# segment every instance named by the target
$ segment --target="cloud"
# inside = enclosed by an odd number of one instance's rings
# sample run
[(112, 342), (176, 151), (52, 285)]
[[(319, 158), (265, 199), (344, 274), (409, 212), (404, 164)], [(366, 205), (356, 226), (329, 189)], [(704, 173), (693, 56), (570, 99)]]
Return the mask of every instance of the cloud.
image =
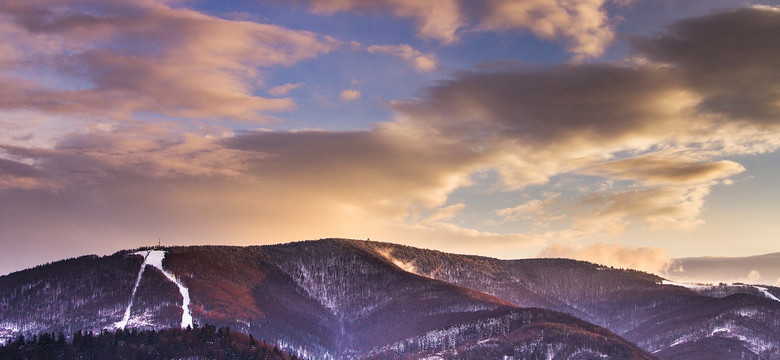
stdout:
[(10, 1), (0, 6), (0, 13), (5, 25), (0, 28), (0, 37), (13, 54), (0, 77), (1, 108), (35, 110), (57, 113), (84, 114), (127, 118), (140, 111), (187, 118), (225, 117), (249, 121), (263, 120), (263, 113), (293, 109), (295, 103), (289, 98), (276, 99), (253, 95), (256, 86), (262, 83), (262, 69), (274, 66), (287, 66), (332, 50), (341, 45), (336, 40), (305, 31), (296, 31), (273, 25), (223, 19), (182, 8), (173, 8), (162, 2), (122, 1), (107, 3), (99, 1), (82, 1), (76, 6), (66, 1)]
[[(780, 124), (770, 116), (778, 105), (761, 92), (732, 93), (727, 84), (698, 77), (694, 63), (712, 66), (711, 79), (723, 79), (745, 70), (758, 89), (777, 89), (776, 72), (767, 59), (726, 66), (707, 65), (715, 60), (669, 50), (669, 38), (695, 38), (697, 28), (727, 23), (735, 35), (766, 22), (780, 21), (754, 8), (700, 19), (693, 28), (672, 26), (674, 36), (665, 33), (638, 41), (634, 52), (653, 60), (643, 63), (574, 64), (545, 68), (460, 73), (427, 89), (419, 98), (392, 103), (397, 117), (362, 131), (233, 131), (217, 126), (190, 127), (178, 122), (143, 122), (119, 117), (59, 135), (47, 146), (30, 145), (27, 141), (0, 144), (3, 180), (0, 203), (16, 206), (0, 208), (0, 227), (8, 237), (41, 244), (56, 238), (77, 243), (85, 238), (107, 238), (106, 246), (138, 244), (139, 239), (171, 238), (190, 243), (232, 242), (245, 244), (337, 236), (407, 242), (459, 251), (478, 252), (508, 257), (511, 250), (542, 246), (551, 239), (579, 240), (619, 232), (627, 226), (689, 228), (701, 223), (700, 215), (710, 190), (719, 182), (744, 170), (733, 158), (776, 150), (780, 145)], [(178, 73), (163, 79), (177, 86), (192, 84), (193, 88), (168, 100), (137, 71), (119, 75), (97, 69), (117, 71), (133, 64), (162, 73), (171, 53), (138, 45), (132, 31), (157, 33), (161, 14), (167, 14), (169, 33), (162, 37), (163, 45), (185, 50), (190, 43), (178, 38), (185, 24), (194, 26), (192, 37), (208, 49), (245, 48), (242, 44), (221, 45), (222, 31), (266, 35), (254, 51), (264, 51), (257, 66), (287, 65), (328, 50), (330, 42), (312, 34), (265, 27), (252, 23), (233, 23), (184, 10), (140, 3), (149, 15), (107, 20), (100, 18), (45, 22), (18, 16), (11, 27), (28, 37), (55, 40), (50, 60), (63, 52), (58, 46), (69, 46), (85, 67), (49, 67), (59, 72), (69, 69), (88, 85), (82, 90), (67, 89), (5, 73), (0, 92), (23, 102), (18, 106), (0, 96), (3, 107), (19, 106), (53, 112), (82, 110), (111, 117), (112, 113), (143, 110), (192, 116), (240, 114), (266, 110), (236, 106), (250, 93), (242, 81), (246, 66), (206, 68), (205, 63), (233, 64), (243, 50), (208, 55), (192, 64), (199, 71), (215, 71), (204, 79)], [(498, 209), (484, 212), (510, 222), (540, 215), (561, 227), (526, 233), (495, 233), (454, 225), (471, 203), (452, 194), (476, 182), (476, 173), (496, 174), (490, 191), (511, 193)], [(665, 258), (658, 248), (634, 249), (603, 245), (583, 248), (550, 248), (544, 253), (576, 256), (623, 266), (656, 271)], [(756, 35), (742, 51), (745, 58), (761, 57), (776, 45), (774, 37)], [(206, 110), (200, 108), (221, 99), (199, 91), (236, 89), (235, 97)], [(92, 46), (93, 37), (105, 42), (129, 41), (128, 53)], [(722, 43), (735, 44), (723, 35), (696, 46), (723, 49)], [(731, 108), (712, 106), (712, 98), (735, 99)], [(119, 100), (104, 105), (95, 85)], [(292, 46), (286, 50), (269, 49), (266, 42)], [(63, 36), (46, 32), (56, 27), (68, 29)], [(549, 193), (533, 191), (534, 185), (548, 186)], [(21, 58), (37, 58), (20, 46)], [(194, 86), (214, 78), (215, 87)], [(301, 41), (278, 39), (277, 31)], [(156, 26), (134, 28), (136, 21)], [(757, 110), (745, 109), (744, 104), (757, 104)], [(303, 49), (310, 40), (314, 49)]]
[(761, 275), (759, 271), (755, 269), (751, 269), (746, 276), (742, 277), (739, 278), (739, 282), (745, 282), (743, 283), (753, 284), (760, 283)]
[(398, 45), (373, 45), (368, 47), (367, 51), (372, 54), (377, 53), (384, 53), (398, 57), (412, 64), (418, 72), (429, 72), (437, 69), (437, 61), (434, 55), (429, 54), (425, 54), (413, 48), (407, 44), (402, 44)]
[[(743, 171), (745, 167), (725, 157), (774, 151), (780, 146), (778, 118), (769, 116), (780, 104), (765, 92), (746, 91), (732, 92), (730, 82), (700, 84), (696, 61), (709, 68), (706, 79), (735, 78), (744, 71), (752, 83), (771, 94), (779, 87), (772, 65), (775, 43), (769, 35), (780, 22), (780, 17), (755, 9), (745, 9), (682, 22), (669, 28), (675, 33), (637, 40), (635, 54), (644, 51), (655, 57), (665, 54), (664, 63), (565, 65), (542, 70), (505, 70), (493, 72), (464, 72), (431, 88), (419, 99), (394, 104), (395, 109), (408, 117), (404, 124), (455, 141), (479, 154), (483, 167), (496, 171), (504, 190), (522, 189), (532, 185), (549, 184), (553, 177), (568, 177), (574, 181), (583, 176), (602, 178), (614, 185), (603, 189), (590, 189), (588, 194), (572, 195), (555, 200), (532, 199), (526, 203), (503, 209), (496, 215), (519, 220), (536, 213), (553, 219), (568, 218), (573, 227), (584, 233), (621, 233), (627, 225), (638, 222), (659, 228), (691, 228), (702, 223), (699, 216), (712, 187)], [(715, 55), (699, 58), (695, 49), (701, 47), (726, 51), (737, 42), (728, 36), (711, 38), (697, 37), (702, 30), (726, 26), (737, 35), (751, 35), (739, 56), (758, 59), (721, 66)], [(721, 98), (726, 92), (736, 99), (727, 111), (710, 105), (712, 98)], [(697, 39), (675, 52), (669, 43), (682, 38)], [(743, 104), (753, 104), (764, 111), (739, 110)]]
[(726, 160), (707, 162), (692, 161), (678, 156), (670, 156), (664, 157), (653, 155), (651, 156), (643, 156), (600, 163), (591, 169), (594, 174), (607, 174), (614, 179), (633, 180), (638, 179), (650, 184), (700, 183), (728, 177), (744, 171), (744, 167), (736, 162)]
[[(195, 133), (171, 134), (171, 126), (134, 124), (107, 131), (96, 130), (63, 138), (56, 147), (57, 154), (72, 153), (91, 157), (107, 168), (143, 165), (128, 171), (150, 176), (187, 176), (242, 175), (252, 179), (320, 188), (337, 199), (361, 193), (361, 200), (377, 199), (400, 207), (423, 204), (429, 210), (443, 205), (452, 190), (472, 183), (471, 174), (488, 169), (497, 172), (503, 190), (521, 189), (534, 184), (546, 184), (555, 176), (592, 176), (628, 183), (571, 200), (584, 219), (644, 219), (653, 224), (696, 223), (705, 197), (716, 180), (727, 178), (743, 170), (741, 165), (721, 157), (777, 149), (777, 129), (746, 123), (743, 117), (731, 118), (701, 106), (711, 94), (680, 79), (677, 62), (669, 57), (667, 66), (606, 64), (565, 65), (547, 69), (462, 73), (429, 89), (420, 99), (393, 103), (399, 118), (363, 132), (252, 132), (221, 136), (219, 141)], [(552, 210), (555, 201), (531, 200), (523, 206), (518, 204), (499, 211), (505, 217)], [(641, 48), (657, 49), (652, 40), (665, 45), (667, 34), (642, 40)], [(733, 25), (734, 33), (744, 33), (736, 25), (753, 26), (740, 12), (723, 14), (744, 20)], [(346, 89), (341, 95), (344, 100), (358, 99), (360, 91)], [(300, 172), (315, 174), (319, 181), (312, 183), (298, 179)], [(712, 38), (707, 46), (716, 47), (730, 39)], [(185, 12), (208, 23), (225, 21)], [(355, 173), (354, 181), (333, 174)], [(750, 68), (773, 74), (771, 66)], [(298, 59), (294, 56), (287, 60), (261, 60), (282, 63)], [(159, 11), (176, 13), (181, 10), (164, 8)], [(709, 19), (717, 23), (724, 21), (718, 16)], [(218, 160), (221, 156), (231, 160), (226, 164)], [(756, 45), (754, 50), (760, 53), (765, 49)], [(752, 9), (747, 13), (764, 17)], [(29, 156), (50, 156), (39, 152)], [(774, 44), (774, 39), (758, 37)], [(306, 41), (317, 40), (304, 34)], [(752, 94), (761, 100), (765, 94)], [(372, 188), (365, 184), (382, 184)], [(555, 200), (563, 204), (564, 196)], [(772, 74), (765, 81), (772, 82)]]
[[(574, 202), (575, 206), (567, 209), (560, 201), (530, 202), (537, 214), (543, 211), (556, 220), (565, 212), (579, 224), (588, 224), (590, 220), (599, 220), (584, 228), (620, 232), (626, 219), (634, 219), (659, 227), (691, 227), (700, 223), (698, 217), (706, 195), (717, 180), (727, 178), (745, 169), (734, 161), (716, 160), (721, 156), (749, 153), (753, 147), (776, 148), (778, 141), (762, 136), (763, 131), (718, 117), (713, 118), (700, 112), (698, 107), (700, 95), (685, 87), (664, 68), (649, 66), (628, 67), (610, 64), (565, 65), (542, 71), (515, 71), (468, 73), (430, 89), (425, 97), (418, 100), (395, 104), (396, 109), (412, 118), (423, 119), (425, 128), (481, 153), (485, 167), (495, 169), (506, 190), (521, 189), (531, 185), (548, 183), (553, 176), (595, 176), (610, 180), (626, 180), (634, 184), (592, 193)], [(531, 211), (524, 207), (515, 209), (514, 216), (521, 210)], [(511, 210), (505, 210), (500, 216), (510, 215)]]
[(551, 0), (492, 0), (484, 2), (484, 16), (481, 20), (481, 29), (494, 30), (527, 29), (540, 38), (548, 40), (559, 40), (564, 42), (568, 51), (580, 57), (597, 56), (602, 54), (604, 50), (614, 40), (614, 33), (611, 22), (604, 8), (606, 0), (577, 0), (573, 1)]
[(426, 1), (402, 0), (307, 0), (313, 12), (323, 14), (330, 14), (341, 11), (374, 12), (388, 12), (395, 16), (415, 19), (418, 33), (421, 37), (439, 40), (445, 44), (454, 43), (457, 39), (456, 32), (463, 23), (462, 16), (458, 2), (454, 0)]
[(455, 217), (456, 214), (464, 209), (466, 205), (462, 203), (447, 206), (437, 209), (430, 215), (424, 220), (427, 222), (436, 222), (449, 220)]
[(633, 41), (636, 51), (650, 60), (670, 66), (684, 80), (685, 85), (703, 96), (698, 106), (700, 110), (725, 116), (730, 119), (751, 122), (761, 125), (777, 125), (780, 120), (780, 74), (776, 70), (776, 60), (780, 55), (780, 44), (773, 39), (780, 30), (780, 12), (766, 7), (754, 7), (738, 9), (711, 15), (683, 20), (670, 26), (668, 33), (656, 38), (638, 38)]
[(0, 174), (9, 175), (9, 176), (29, 178), (37, 177), (40, 172), (30, 165), (19, 162), (4, 159), (0, 158)]
[(262, 161), (253, 163), (247, 174), (257, 176), (272, 183), (286, 184), (302, 191), (306, 189), (341, 202), (360, 207), (392, 210), (392, 218), (406, 215), (410, 206), (414, 205), (432, 209), (443, 205), (451, 191), (467, 182), (466, 176), (475, 164), (466, 151), (457, 148), (457, 144), (450, 144), (434, 139), (423, 142), (410, 142), (407, 134), (399, 133), (394, 129), (378, 127), (370, 131), (346, 132), (312, 131), (286, 132), (251, 132), (224, 139), (221, 143), (226, 148), (260, 156)]
[(535, 224), (544, 226), (551, 221), (557, 220), (561, 216), (552, 214), (553, 210), (558, 204), (560, 194), (557, 193), (547, 194), (544, 199), (533, 199), (513, 207), (500, 209), (495, 211), (497, 215), (503, 218), (503, 222), (507, 222), (519, 220), (533, 220)]
[(576, 220), (574, 226), (587, 233), (598, 233), (621, 234), (627, 222), (632, 220), (648, 224), (655, 228), (671, 228), (686, 229), (701, 225), (702, 221), (699, 216), (710, 189), (708, 185), (690, 186), (675, 186), (655, 187), (626, 190), (595, 192), (581, 197), (576, 201), (574, 206), (580, 213), (573, 213)]
[(656, 155), (650, 155), (603, 162), (599, 163), (581, 172), (616, 180), (627, 180), (635, 183), (629, 188), (591, 191), (589, 194), (581, 196), (572, 206), (582, 212), (583, 217), (575, 222), (577, 227), (588, 232), (608, 231), (615, 234), (621, 233), (627, 220), (638, 220), (657, 228), (689, 228), (702, 224), (699, 216), (712, 186), (719, 183), (717, 180), (727, 178), (744, 171), (744, 167), (733, 161), (696, 162), (680, 157), (660, 157)]
[(121, 122), (110, 126), (97, 126), (61, 138), (52, 149), (0, 145), (1, 149), (11, 157), (25, 160), (36, 165), (28, 167), (40, 180), (41, 184), (56, 191), (70, 191), (78, 193), (91, 186), (99, 187), (125, 176), (129, 179), (174, 179), (194, 177), (221, 177), (230, 178), (240, 174), (253, 154), (246, 154), (221, 147), (215, 140), (230, 133), (220, 132), (187, 133), (175, 126), (162, 123)]
[(43, 187), (47, 184), (42, 183), (41, 179), (45, 179), (44, 173), (33, 166), (20, 162), (0, 158), (0, 192), (4, 189), (31, 189)]
[(340, 97), (343, 101), (352, 101), (360, 99), (362, 93), (358, 90), (352, 89), (347, 89), (342, 91), (341, 90)]
[(559, 67), (542, 71), (516, 71), (468, 73), (429, 89), (427, 95), (419, 100), (395, 103), (395, 108), (412, 119), (425, 119), (422, 123), (410, 121), (404, 124), (456, 141), (482, 155), (485, 167), (496, 170), (505, 189), (520, 189), (530, 185), (547, 183), (551, 176), (579, 172), (611, 159), (620, 151), (644, 151), (656, 144), (672, 143), (689, 128), (698, 126), (693, 105), (674, 108), (663, 105), (688, 96), (661, 70), (653, 68), (630, 68), (614, 65), (592, 64)]
[(295, 90), (300, 88), (304, 83), (288, 83), (282, 85), (271, 88), (268, 92), (270, 95), (277, 96), (284, 96)]
[(695, 114), (690, 105), (682, 104), (680, 109), (670, 107), (665, 103), (688, 100), (685, 91), (664, 70), (653, 68), (632, 68), (608, 64), (590, 64), (586, 65), (566, 65), (543, 71), (516, 71), (461, 73), (456, 78), (429, 89), (427, 94), (423, 99), (396, 104), (396, 108), (403, 113), (422, 118), (446, 135), (460, 136), (464, 133), (476, 134), (482, 141), (491, 136), (497, 140), (515, 139), (534, 144), (543, 150), (555, 147), (561, 142), (575, 140), (587, 147), (601, 142), (606, 148), (633, 138), (635, 133), (664, 135), (679, 125), (679, 118)]
[[(30, 251), (55, 239), (60, 243), (72, 244), (71, 248), (54, 247), (38, 250), (37, 254), (52, 259), (80, 254), (87, 247), (90, 252), (103, 253), (143, 244), (161, 237), (170, 244), (251, 244), (334, 237), (363, 238), (420, 245), (419, 239), (426, 239), (426, 246), (467, 251), (475, 241), (486, 241), (483, 252), (520, 248), (536, 242), (534, 238), (509, 234), (491, 234), (449, 225), (441, 216), (455, 212), (462, 206), (446, 207), (447, 195), (460, 185), (473, 164), (454, 143), (450, 148), (436, 140), (408, 143), (396, 141), (394, 132), (384, 129), (360, 132), (335, 132), (313, 131), (285, 132), (256, 131), (232, 134), (216, 129), (206, 132), (188, 132), (178, 127), (121, 122), (117, 126), (63, 139), (53, 149), (5, 148), (13, 156), (32, 160), (43, 173), (42, 178), (59, 183), (58, 191), (40, 189), (0, 189), (0, 202), (16, 204), (13, 208), (0, 207), (0, 225), (8, 238), (25, 239), (24, 244), (38, 244), (31, 247), (17, 246), (25, 251)], [(411, 208), (440, 209), (437, 222), (410, 220)], [(98, 244), (84, 244), (85, 239), (104, 239)], [(6, 266), (28, 266), (9, 261)]]
[[(307, 0), (313, 13), (330, 14), (341, 11), (387, 13), (394, 16), (414, 19), (419, 37), (439, 40), (445, 44), (451, 44), (457, 41), (462, 31), (495, 31), (528, 30), (541, 39), (564, 42), (567, 50), (579, 58), (599, 56), (614, 38), (613, 22), (605, 10), (606, 0), (493, 0), (477, 1), (455, 0), (430, 1), (392, 0), (368, 1), (362, 0)], [(628, 3), (620, 0), (623, 5)]]
[(739, 282), (746, 282), (756, 284), (773, 285), (780, 274), (780, 253), (773, 253), (758, 256), (740, 257), (700, 257), (675, 259), (673, 264), (664, 275), (676, 281), (689, 282), (715, 283), (724, 282), (728, 283)]
[(556, 258), (568, 258), (582, 260), (592, 262), (599, 264), (621, 268), (630, 268), (657, 274), (663, 273), (671, 263), (664, 249), (653, 247), (647, 247), (633, 248), (620, 244), (609, 244), (601, 242), (582, 248), (575, 248), (565, 245), (559, 244), (551, 245), (543, 249), (538, 255), (539, 257)]

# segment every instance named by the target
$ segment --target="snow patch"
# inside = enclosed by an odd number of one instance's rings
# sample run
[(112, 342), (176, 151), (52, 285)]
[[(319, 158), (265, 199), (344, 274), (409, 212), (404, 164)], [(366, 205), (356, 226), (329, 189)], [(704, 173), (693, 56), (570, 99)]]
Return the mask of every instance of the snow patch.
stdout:
[(755, 308), (751, 307), (741, 307), (737, 309), (736, 309), (730, 312), (736, 315), (748, 318), (754, 318), (760, 314), (759, 310)]
[(662, 280), (661, 283), (663, 285), (669, 285), (682, 287), (694, 290), (704, 289), (712, 286), (699, 284), (683, 283), (675, 282), (667, 280)]
[(690, 341), (693, 338), (690, 336), (685, 336), (678, 339), (669, 345), (669, 347), (673, 347), (680, 344)]
[(441, 355), (437, 354), (436, 354), (420, 359), (423, 360), (444, 360), (444, 359)]
[(731, 329), (726, 327), (719, 327), (712, 330), (709, 336), (719, 335), (732, 332), (731, 331)]
[(780, 302), (780, 299), (769, 292), (767, 288), (758, 286), (754, 286), (754, 288), (758, 289), (765, 297), (770, 299), (776, 301)]
[(18, 332), (22, 330), (16, 323), (12, 322), (2, 322), (4, 323), (0, 323), (0, 329), (5, 330), (12, 332)]
[(15, 338), (20, 331), (22, 330), (16, 323), (12, 322), (2, 322), (0, 325), (0, 346), (4, 345)]
[(760, 354), (772, 348), (772, 344), (743, 333), (744, 329), (736, 328), (727, 324), (724, 326), (714, 328), (708, 336), (711, 337), (716, 336), (718, 337), (735, 339), (741, 341), (751, 351), (756, 354)]
[(296, 346), (287, 342), (283, 340), (279, 340), (275, 345), (289, 353), (296, 354), (299, 358), (308, 359), (335, 360), (336, 358), (328, 352), (323, 352), (313, 351), (308, 349), (304, 346)]
[(129, 323), (133, 327), (139, 328), (142, 327), (153, 327), (156, 325), (154, 313), (146, 311), (142, 314), (134, 316)]

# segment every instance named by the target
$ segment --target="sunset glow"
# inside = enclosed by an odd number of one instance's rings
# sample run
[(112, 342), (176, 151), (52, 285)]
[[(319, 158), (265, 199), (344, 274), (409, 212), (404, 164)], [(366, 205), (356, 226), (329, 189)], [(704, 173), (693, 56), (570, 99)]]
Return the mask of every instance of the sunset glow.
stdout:
[(707, 0), (439, 0), (162, 1), (158, 0), (4, 0), (0, 10), (0, 275), (66, 257), (153, 245), (161, 238), (164, 245), (223, 244), (248, 245), (333, 237), (375, 240), (500, 258), (569, 257), (656, 272), (664, 271), (671, 258), (702, 256), (744, 256), (777, 252), (780, 229), (780, 70), (780, 5), (777, 1)]

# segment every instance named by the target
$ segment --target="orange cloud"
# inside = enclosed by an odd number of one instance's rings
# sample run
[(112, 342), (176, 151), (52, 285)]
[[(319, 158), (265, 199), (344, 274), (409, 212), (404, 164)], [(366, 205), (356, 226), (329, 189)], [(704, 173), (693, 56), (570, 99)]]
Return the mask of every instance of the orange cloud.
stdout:
[(663, 248), (649, 247), (632, 248), (621, 244), (609, 244), (601, 242), (582, 248), (574, 248), (566, 245), (558, 244), (552, 245), (545, 248), (538, 254), (539, 257), (558, 258), (568, 258), (582, 260), (604, 265), (622, 268), (627, 268), (639, 270), (657, 274), (662, 274), (669, 266), (671, 261), (667, 256), (666, 252)]
[(603, 174), (608, 173), (613, 178), (632, 180), (638, 179), (648, 183), (656, 184), (673, 183), (694, 183), (709, 182), (717, 179), (729, 177), (744, 171), (744, 167), (736, 162), (726, 160), (710, 162), (691, 161), (683, 157), (670, 155), (666, 157), (657, 155), (642, 156), (605, 162), (597, 165), (591, 169), (593, 173)]

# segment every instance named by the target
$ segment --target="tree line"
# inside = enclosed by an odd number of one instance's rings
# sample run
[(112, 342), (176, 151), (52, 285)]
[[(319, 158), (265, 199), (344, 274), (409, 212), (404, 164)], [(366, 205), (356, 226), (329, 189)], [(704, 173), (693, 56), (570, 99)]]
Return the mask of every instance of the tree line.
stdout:
[(257, 340), (253, 336), (233, 331), (227, 327), (217, 328), (211, 324), (200, 327), (181, 329), (177, 328), (158, 330), (118, 329), (113, 331), (103, 330), (97, 333), (78, 331), (68, 338), (62, 333), (40, 333), (29, 338), (22, 335), (0, 347), (0, 359), (18, 360), (76, 360), (131, 359), (186, 359), (243, 360), (298, 360), (296, 356), (286, 354), (278, 348)]

